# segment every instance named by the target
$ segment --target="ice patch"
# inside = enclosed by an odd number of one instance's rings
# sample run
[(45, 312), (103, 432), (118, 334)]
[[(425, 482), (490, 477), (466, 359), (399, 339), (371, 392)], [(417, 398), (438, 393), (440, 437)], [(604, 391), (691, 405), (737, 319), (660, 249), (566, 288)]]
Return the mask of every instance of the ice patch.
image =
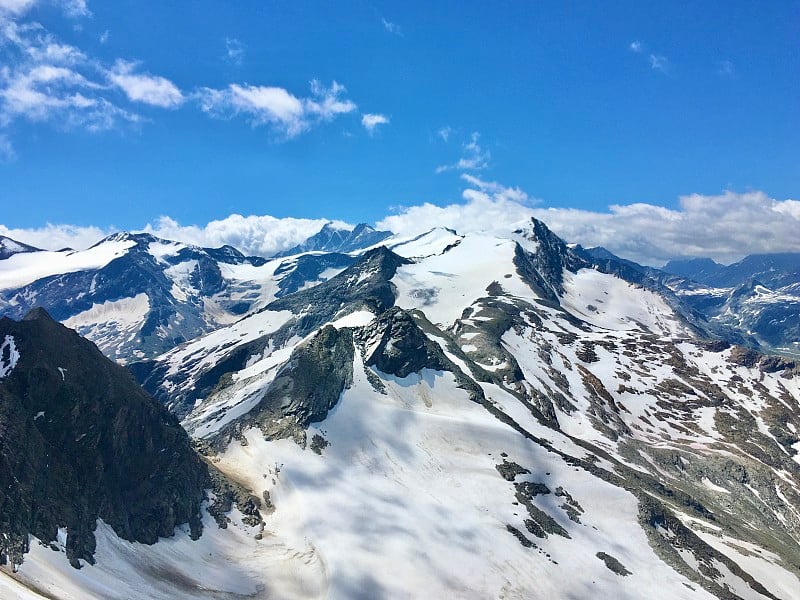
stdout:
[(14, 339), (12, 335), (6, 335), (2, 345), (0, 345), (0, 379), (2, 379), (9, 375), (16, 365), (20, 357), (20, 354), (16, 347)]

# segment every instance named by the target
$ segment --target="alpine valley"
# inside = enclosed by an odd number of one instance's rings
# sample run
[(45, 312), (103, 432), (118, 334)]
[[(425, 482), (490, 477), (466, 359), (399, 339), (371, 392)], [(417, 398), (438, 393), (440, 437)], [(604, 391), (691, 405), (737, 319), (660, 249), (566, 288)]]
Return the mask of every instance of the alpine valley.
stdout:
[(708, 261), (672, 261), (661, 270), (624, 260), (602, 248), (586, 249), (562, 240), (534, 218), (506, 231), (464, 233), (439, 227), (411, 238), (360, 225), (352, 230), (331, 224), (302, 244), (271, 258), (246, 256), (230, 246), (210, 250), (141, 233), (116, 233), (86, 250), (45, 251), (0, 237), (0, 595), (3, 599), (362, 598), (580, 598), (784, 599), (800, 598), (800, 256), (756, 255), (727, 267)]

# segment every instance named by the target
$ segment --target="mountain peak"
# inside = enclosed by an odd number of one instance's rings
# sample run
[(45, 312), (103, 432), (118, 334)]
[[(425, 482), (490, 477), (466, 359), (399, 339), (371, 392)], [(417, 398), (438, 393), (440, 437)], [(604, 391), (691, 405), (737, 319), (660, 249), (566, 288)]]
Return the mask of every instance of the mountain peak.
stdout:
[(6, 259), (15, 254), (41, 251), (40, 249), (17, 241), (8, 237), (0, 235), (0, 260)]
[(329, 221), (314, 235), (310, 237), (305, 241), (289, 249), (275, 254), (276, 258), (309, 252), (332, 252), (347, 253), (363, 249), (374, 245), (391, 236), (392, 232), (375, 230), (372, 226), (361, 222), (352, 229), (340, 227)]

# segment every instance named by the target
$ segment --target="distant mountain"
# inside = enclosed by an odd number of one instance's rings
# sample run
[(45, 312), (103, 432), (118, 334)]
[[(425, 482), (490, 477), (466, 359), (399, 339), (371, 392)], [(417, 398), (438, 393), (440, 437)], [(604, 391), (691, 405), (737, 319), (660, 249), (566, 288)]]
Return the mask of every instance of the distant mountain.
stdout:
[(359, 223), (353, 230), (338, 227), (331, 223), (326, 223), (320, 231), (302, 243), (294, 247), (276, 254), (275, 258), (295, 255), (306, 252), (329, 252), (346, 253), (367, 248), (379, 243), (393, 234), (387, 231), (379, 231), (364, 223)]
[(708, 258), (682, 259), (669, 261), (661, 270), (687, 278), (712, 287), (723, 288), (736, 287), (754, 279), (773, 289), (800, 282), (800, 253), (751, 254), (737, 262), (727, 266), (719, 264)]
[(39, 249), (29, 245), (18, 242), (10, 238), (0, 235), (0, 260), (6, 259), (15, 254), (30, 252), (37, 252)]
[(706, 330), (732, 343), (736, 343), (793, 356), (800, 356), (800, 253), (791, 253), (748, 256), (737, 263), (727, 266), (721, 265), (709, 259), (693, 259), (670, 261), (662, 270), (640, 265), (617, 257), (603, 247), (585, 250), (600, 265), (629, 281), (668, 288), (683, 305), (703, 317)]
[(34, 307), (45, 307), (53, 317), (94, 341), (108, 356), (121, 361), (154, 356), (198, 335), (234, 321), (263, 307), (275, 298), (331, 277), (355, 260), (347, 256), (332, 254), (271, 261), (258, 257), (247, 257), (231, 246), (209, 249), (161, 239), (148, 234), (123, 233), (110, 235), (87, 250), (56, 252), (32, 251), (0, 261), (0, 315), (19, 319)]

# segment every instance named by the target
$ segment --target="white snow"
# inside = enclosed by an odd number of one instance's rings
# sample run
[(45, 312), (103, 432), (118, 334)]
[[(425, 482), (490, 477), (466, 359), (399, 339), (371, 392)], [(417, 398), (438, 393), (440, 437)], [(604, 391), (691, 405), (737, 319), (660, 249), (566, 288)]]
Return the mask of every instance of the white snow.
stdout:
[(17, 365), (20, 355), (15, 343), (14, 337), (10, 335), (6, 335), (2, 344), (0, 344), (0, 379), (6, 378)]
[[(329, 597), (526, 598), (591, 597), (639, 598), (644, 597), (709, 598), (703, 591), (692, 592), (683, 585), (687, 581), (658, 560), (636, 522), (637, 502), (633, 496), (582, 471), (573, 469), (556, 456), (532, 444), (468, 399), (449, 373), (427, 371), (401, 379), (381, 374), (388, 395), (374, 393), (358, 355), (354, 365), (354, 383), (324, 422), (312, 426), (308, 436), (321, 435), (331, 444), (318, 456), (288, 440), (267, 442), (255, 428), (246, 433), (247, 445), (232, 444), (216, 465), (257, 492), (268, 489), (277, 509), (267, 526), (269, 530), (296, 543), (310, 539), (327, 567)], [(524, 548), (505, 528), (510, 523), (524, 533), (524, 508), (514, 505), (513, 487), (495, 469), (501, 450), (535, 468), (533, 477), (554, 486), (563, 485), (586, 509), (585, 526), (572, 523), (557, 505), (561, 500), (550, 494), (540, 505), (571, 533), (571, 540), (557, 536), (533, 540), (542, 550)], [(634, 574), (623, 579), (615, 575), (594, 555), (602, 549), (618, 558)]]
[(563, 285), (566, 293), (562, 299), (562, 305), (573, 314), (594, 325), (610, 330), (626, 330), (639, 329), (641, 325), (656, 333), (671, 335), (680, 335), (685, 333), (683, 328), (674, 316), (673, 311), (660, 296), (652, 292), (636, 287), (617, 277), (591, 269), (582, 269), (575, 274), (565, 271)]
[(103, 322), (106, 326), (113, 324), (119, 329), (126, 329), (132, 326), (140, 327), (150, 308), (149, 298), (144, 292), (134, 296), (112, 301), (108, 301), (98, 304), (94, 304), (90, 308), (62, 322), (65, 326), (76, 329), (87, 327), (92, 328)]
[(298, 546), (291, 546), (282, 538), (266, 532), (262, 540), (255, 540), (257, 530), (243, 524), (237, 510), (233, 510), (227, 529), (222, 529), (204, 512), (204, 534), (193, 542), (184, 528), (179, 528), (173, 537), (163, 538), (153, 546), (128, 542), (117, 537), (109, 526), (99, 520), (95, 533), (97, 540), (96, 565), (85, 564), (79, 571), (70, 566), (63, 551), (65, 539), (58, 541), (62, 551), (55, 552), (32, 538), (31, 548), (18, 572), (12, 575), (7, 569), (0, 570), (0, 593), (3, 598), (41, 598), (22, 586), (29, 586), (47, 596), (67, 600), (128, 600), (142, 598), (150, 600), (176, 600), (234, 598), (321, 598), (325, 596), (325, 566), (310, 543), (301, 540)]
[(22, 287), (44, 277), (60, 274), (100, 268), (126, 253), (128, 249), (136, 245), (132, 239), (124, 241), (107, 241), (86, 250), (78, 251), (57, 252), (45, 251), (15, 254), (7, 259), (0, 262), (0, 290)]
[(448, 326), (461, 316), (463, 310), (478, 299), (487, 295), (486, 288), (496, 280), (509, 295), (533, 299), (534, 293), (518, 276), (513, 262), (515, 245), (513, 241), (483, 234), (471, 234), (466, 236), (458, 246), (443, 254), (430, 257), (418, 263), (401, 266), (392, 280), (398, 291), (397, 305), (403, 308), (418, 308), (434, 323)]

